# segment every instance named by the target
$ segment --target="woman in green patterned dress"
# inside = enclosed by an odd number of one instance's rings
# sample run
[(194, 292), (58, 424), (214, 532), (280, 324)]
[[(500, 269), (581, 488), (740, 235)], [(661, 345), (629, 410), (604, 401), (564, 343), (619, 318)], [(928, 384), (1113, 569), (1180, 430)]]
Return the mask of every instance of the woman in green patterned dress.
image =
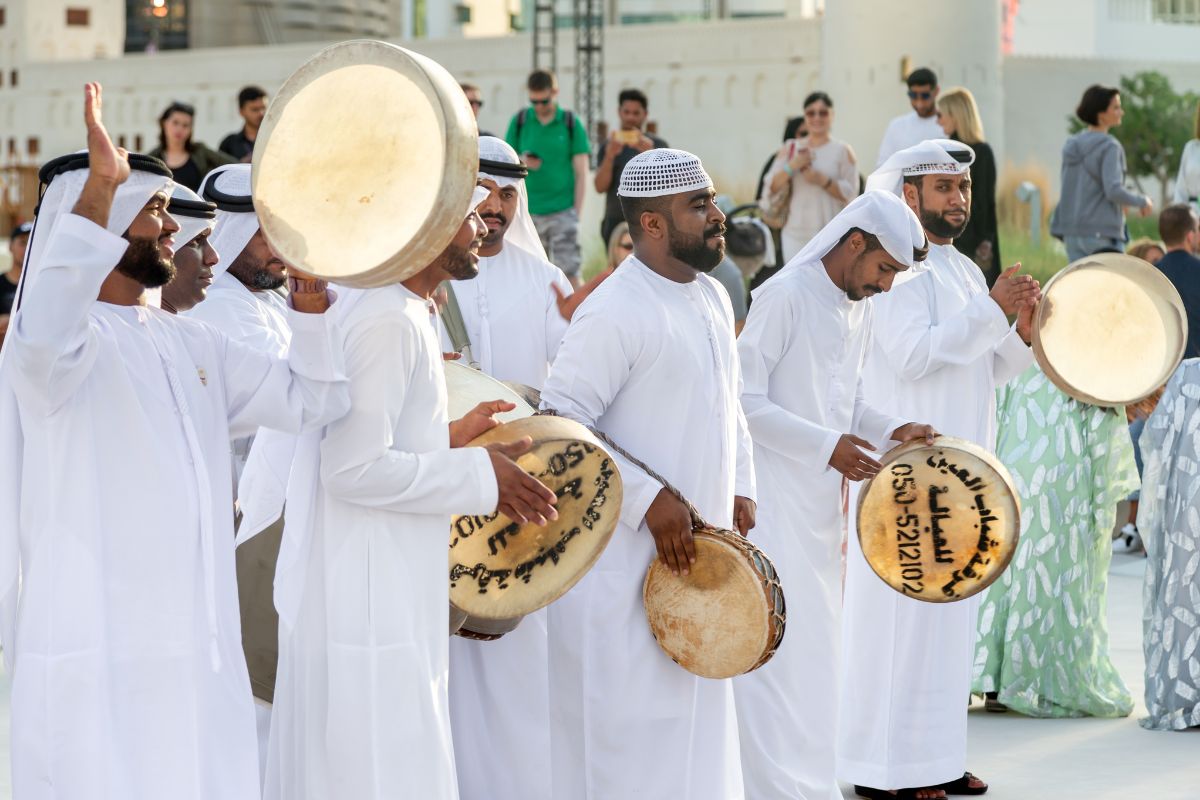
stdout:
[(973, 682), (974, 692), (998, 696), (999, 703), (1024, 714), (1040, 717), (1127, 716), (1132, 712), (1132, 697), (1109, 658), (1106, 619), (1106, 599), (1113, 527), (1117, 503), (1139, 484), (1124, 409), (1107, 409), (1080, 403), (1059, 391), (1035, 365), (999, 391), (997, 455), (1011, 472), (1021, 500), (1021, 538), (1012, 562), (1002, 577), (988, 589), (981, 603)]

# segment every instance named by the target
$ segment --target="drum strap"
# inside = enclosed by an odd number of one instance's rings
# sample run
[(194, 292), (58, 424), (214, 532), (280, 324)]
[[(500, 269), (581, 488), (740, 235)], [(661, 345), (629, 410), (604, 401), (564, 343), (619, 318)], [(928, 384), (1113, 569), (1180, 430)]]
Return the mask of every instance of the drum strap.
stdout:
[(445, 290), (446, 298), (446, 303), (438, 306), (438, 313), (450, 339), (454, 352), (462, 354), (472, 366), (475, 366), (470, 340), (456, 295), (453, 289), (451, 281), (444, 281), (440, 286)]
[[(607, 446), (647, 474), (651, 478), (659, 483), (670, 493), (683, 503), (692, 518), (692, 525), (694, 530), (714, 527), (708, 524), (693, 505), (686, 497), (668, 481), (645, 463), (630, 453), (614, 441), (605, 433), (591, 426), (586, 426), (591, 433)], [(550, 416), (561, 416), (555, 409), (543, 409), (536, 412), (535, 416), (545, 415)]]

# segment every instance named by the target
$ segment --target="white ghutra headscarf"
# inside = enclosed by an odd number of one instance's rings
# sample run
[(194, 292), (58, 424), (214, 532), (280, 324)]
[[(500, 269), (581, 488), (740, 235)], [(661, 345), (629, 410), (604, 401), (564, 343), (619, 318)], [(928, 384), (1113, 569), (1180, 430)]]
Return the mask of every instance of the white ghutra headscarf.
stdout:
[(215, 203), (217, 226), (210, 240), (210, 244), (218, 254), (219, 259), (213, 270), (214, 280), (227, 271), (259, 229), (259, 222), (251, 197), (251, 165), (239, 163), (221, 166), (209, 173), (205, 178), (200, 188), (200, 194), (204, 200)]
[[(12, 672), (16, 649), (15, 630), (19, 593), (22, 542), (21, 513), (24, 440), (17, 401), (5, 348), (0, 354), (0, 644), (7, 669)], [(41, 168), (40, 177), (47, 186), (39, 204), (10, 322), (10, 340), (19, 329), (22, 314), (20, 303), (26, 287), (35, 285), (45, 261), (45, 256), (62, 220), (71, 213), (80, 196), (89, 175), (86, 151), (55, 159)], [(166, 165), (157, 159), (144, 156), (132, 156), (130, 177), (117, 187), (105, 230), (119, 236), (125, 233), (137, 215), (155, 195), (161, 192), (170, 193), (173, 183)]]
[[(504, 244), (520, 248), (543, 260), (547, 260), (547, 256), (528, 209), (528, 194), (524, 179), (528, 169), (522, 165), (517, 153), (507, 142), (493, 136), (480, 136), (479, 141), (479, 155), (480, 161), (478, 179), (485, 179), (493, 181), (502, 188), (516, 185), (519, 195), (517, 211), (504, 236)], [(480, 199), (473, 199), (472, 209), (477, 207), (487, 195)]]

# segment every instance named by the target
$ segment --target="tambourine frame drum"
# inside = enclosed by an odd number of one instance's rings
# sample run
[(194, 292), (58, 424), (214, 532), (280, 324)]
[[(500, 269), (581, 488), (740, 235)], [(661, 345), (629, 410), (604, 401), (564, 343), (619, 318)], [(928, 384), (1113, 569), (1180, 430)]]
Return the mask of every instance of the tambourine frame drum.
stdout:
[(936, 603), (959, 601), (982, 591), (1003, 573), (1016, 550), (1020, 526), (1020, 503), (1009, 472), (993, 454), (969, 441), (943, 436), (930, 445), (921, 440), (901, 444), (882, 457), (880, 473), (862, 485), (857, 508), (857, 533), (863, 556), (877, 576), (899, 593), (917, 600)]
[(291, 75), (274, 97), (256, 139), (252, 165), (252, 193), (261, 228), (270, 244), (287, 264), (336, 283), (359, 287), (377, 287), (397, 283), (427, 266), (448, 245), (464, 221), (476, 181), (478, 157), (477, 128), (467, 100), (454, 78), (436, 62), (409, 50), (379, 41), (353, 40), (325, 47)]
[(1110, 407), (1130, 404), (1147, 397), (1167, 382), (1182, 360), (1187, 340), (1187, 318), (1183, 303), (1172, 283), (1154, 266), (1136, 257), (1117, 253), (1099, 253), (1074, 261), (1048, 281), (1034, 316), (1032, 346), (1036, 358), (1044, 373), (1060, 390), (1082, 403)]
[(509, 422), (493, 428), (471, 442), (472, 446), (515, 441), (528, 435), (534, 442), (531, 450), (517, 458), (517, 464), (557, 493), (559, 518), (543, 526), (514, 523), (502, 514), (457, 516), (451, 521), (449, 563), (450, 603), (481, 623), (471, 629), (481, 634), (484, 621), (516, 620), (557, 600), (581, 579), (599, 558), (615, 530), (623, 496), (623, 484), (615, 461), (591, 432), (575, 421), (555, 416), (534, 416)]
[(655, 559), (648, 569), (643, 586), (643, 600), (650, 629), (662, 650), (687, 671), (705, 678), (730, 678), (755, 670), (770, 660), (782, 642), (786, 620), (786, 607), (783, 591), (773, 564), (761, 550), (736, 532), (706, 527), (693, 532), (696, 560), (686, 576), (675, 576), (660, 559)]

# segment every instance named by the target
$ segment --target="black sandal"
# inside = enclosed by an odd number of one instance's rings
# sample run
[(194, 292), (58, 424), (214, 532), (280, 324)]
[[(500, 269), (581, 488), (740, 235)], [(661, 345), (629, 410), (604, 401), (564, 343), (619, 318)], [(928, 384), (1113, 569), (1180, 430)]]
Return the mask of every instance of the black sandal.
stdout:
[(971, 787), (971, 779), (980, 780), (970, 772), (965, 772), (963, 776), (955, 780), (936, 786), (930, 788), (943, 790), (947, 795), (981, 795), (986, 793), (989, 787), (986, 783), (981, 787)]
[[(854, 788), (857, 795), (868, 800), (927, 800), (918, 797), (917, 792), (922, 789), (912, 788), (900, 789), (894, 792), (859, 785), (855, 785)], [(935, 790), (941, 787), (921, 787)]]

